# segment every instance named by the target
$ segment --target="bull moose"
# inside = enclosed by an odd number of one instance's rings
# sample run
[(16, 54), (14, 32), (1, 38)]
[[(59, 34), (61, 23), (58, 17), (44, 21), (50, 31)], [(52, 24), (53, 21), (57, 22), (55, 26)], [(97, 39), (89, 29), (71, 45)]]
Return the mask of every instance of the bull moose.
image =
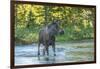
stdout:
[(54, 53), (54, 57), (56, 55), (55, 52), (55, 38), (57, 34), (64, 34), (64, 30), (61, 28), (60, 27), (61, 23), (60, 25), (61, 21), (59, 20), (54, 20), (52, 23), (46, 26), (40, 30), (39, 35), (38, 49), (38, 57), (40, 54), (40, 44), (42, 44), (44, 46), (43, 51), (43, 55), (47, 54), (48, 56), (49, 54), (49, 50), (48, 52), (49, 46), (53, 46), (52, 47)]

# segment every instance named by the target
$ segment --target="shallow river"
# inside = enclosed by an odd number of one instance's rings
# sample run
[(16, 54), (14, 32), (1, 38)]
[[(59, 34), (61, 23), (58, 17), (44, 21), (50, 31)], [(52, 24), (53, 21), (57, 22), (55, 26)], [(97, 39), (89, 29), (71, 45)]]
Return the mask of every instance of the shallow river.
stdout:
[(40, 60), (37, 55), (38, 47), (37, 49), (37, 44), (25, 45), (15, 46), (15, 65), (21, 65), (36, 64), (44, 64), (59, 63), (63, 63), (68, 62), (66, 63), (71, 62), (80, 62), (89, 61), (93, 61), (94, 59), (94, 46), (93, 41), (81, 41), (79, 42), (62, 43), (56, 43), (56, 56), (53, 56), (53, 53), (51, 45), (49, 48), (49, 55), (48, 57), (46, 56), (41, 55), (43, 54), (42, 52), (43, 46), (41, 46), (41, 51)]

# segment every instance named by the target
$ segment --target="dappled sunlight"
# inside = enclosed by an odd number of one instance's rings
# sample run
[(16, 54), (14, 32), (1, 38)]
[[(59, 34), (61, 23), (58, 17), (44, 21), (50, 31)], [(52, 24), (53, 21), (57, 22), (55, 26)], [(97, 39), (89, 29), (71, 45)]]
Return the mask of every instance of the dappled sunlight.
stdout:
[[(26, 4), (16, 4), (15, 7), (16, 12), (15, 13), (15, 38), (17, 38), (15, 42), (17, 42), (18, 45), (18, 42), (16, 41), (21, 40), (19, 41), (24, 40), (26, 41), (26, 45), (28, 43), (36, 42), (38, 41), (38, 37), (37, 36), (40, 29), (41, 31), (41, 27), (42, 28), (46, 25), (50, 24), (53, 20), (58, 19), (56, 20), (61, 20), (61, 29), (62, 27), (65, 31), (65, 32), (64, 36), (59, 37), (58, 36), (56, 40), (60, 42), (64, 41), (85, 39), (92, 38), (90, 39), (94, 38), (94, 37), (93, 33), (94, 35), (93, 25), (95, 17), (95, 9), (93, 8), (78, 7), (62, 6), (50, 6), (38, 5), (32, 4), (34, 5)], [(20, 41), (19, 43), (21, 43)]]

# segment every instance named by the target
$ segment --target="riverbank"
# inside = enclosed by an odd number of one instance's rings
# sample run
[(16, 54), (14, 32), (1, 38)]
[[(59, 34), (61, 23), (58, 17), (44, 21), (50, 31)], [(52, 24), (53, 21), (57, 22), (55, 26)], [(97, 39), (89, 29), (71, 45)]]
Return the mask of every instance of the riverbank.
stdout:
[[(95, 40), (93, 39), (83, 39), (79, 40), (70, 40), (60, 41), (56, 41), (56, 43), (73, 43), (86, 42), (93, 42)], [(18, 40), (20, 41), (15, 42), (15, 45), (19, 46), (22, 45), (28, 45), (33, 44), (37, 44), (39, 42), (30, 42), (22, 41)]]

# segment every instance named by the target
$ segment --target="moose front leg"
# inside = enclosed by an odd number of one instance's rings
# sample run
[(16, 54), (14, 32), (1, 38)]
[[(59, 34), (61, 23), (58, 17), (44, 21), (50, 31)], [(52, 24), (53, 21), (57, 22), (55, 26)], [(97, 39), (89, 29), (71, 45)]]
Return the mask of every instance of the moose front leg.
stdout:
[(53, 43), (52, 46), (54, 54), (54, 56), (56, 56), (55, 49), (55, 43)]
[(38, 57), (40, 54), (40, 43), (38, 43)]
[(40, 43), (38, 43), (38, 60), (40, 60)]

